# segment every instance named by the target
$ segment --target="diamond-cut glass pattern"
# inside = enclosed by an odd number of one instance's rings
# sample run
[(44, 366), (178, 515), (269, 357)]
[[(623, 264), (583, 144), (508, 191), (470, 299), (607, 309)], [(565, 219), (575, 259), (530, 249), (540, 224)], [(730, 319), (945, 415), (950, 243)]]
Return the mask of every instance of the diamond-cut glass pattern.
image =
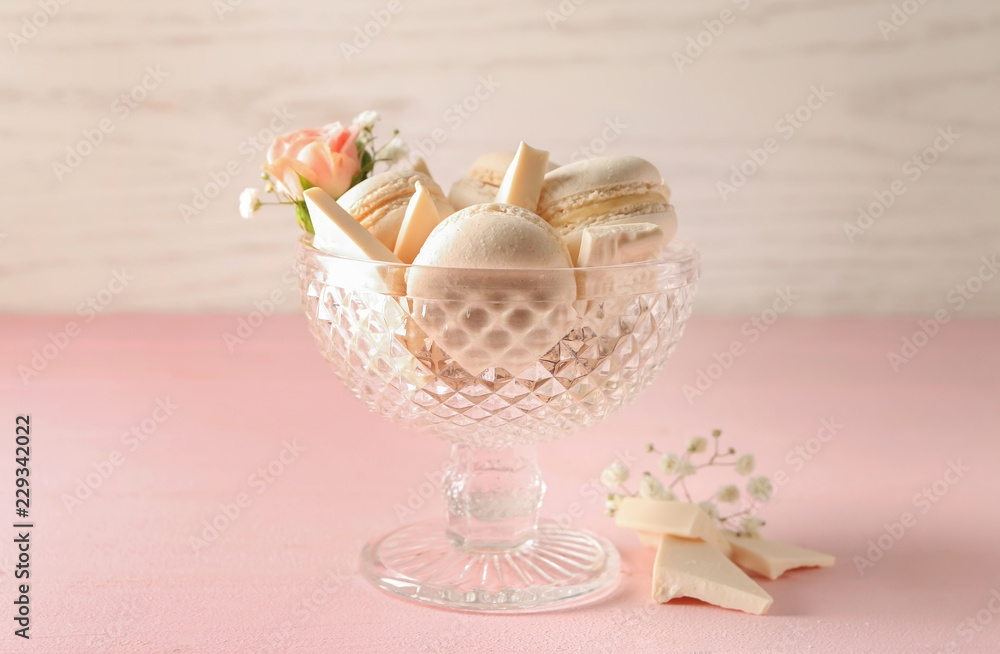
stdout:
[[(675, 347), (691, 311), (697, 268), (696, 254), (684, 267), (657, 264), (656, 274), (630, 275), (643, 283), (616, 284), (613, 296), (576, 300), (555, 308), (549, 300), (541, 310), (527, 300), (492, 306), (505, 315), (557, 313), (569, 317), (565, 331), (537, 360), (521, 362), (514, 371), (495, 365), (473, 375), (448, 355), (445, 345), (428, 336), (412, 318), (413, 301), (371, 280), (389, 277), (365, 274), (361, 284), (353, 281), (357, 276), (334, 275), (320, 261), (324, 256), (303, 243), (299, 252), (299, 270), (304, 309), (321, 351), (343, 383), (372, 410), (410, 428), (425, 431), (455, 443), (488, 446), (535, 443), (558, 438), (598, 422), (622, 408), (651, 383)], [(454, 300), (441, 300), (441, 312), (453, 313)], [(434, 300), (420, 299), (421, 311), (433, 310)]]

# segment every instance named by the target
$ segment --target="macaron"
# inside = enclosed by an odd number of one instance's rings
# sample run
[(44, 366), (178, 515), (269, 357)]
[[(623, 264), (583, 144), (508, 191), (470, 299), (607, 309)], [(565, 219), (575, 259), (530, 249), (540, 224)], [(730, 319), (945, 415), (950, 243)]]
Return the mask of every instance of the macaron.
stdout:
[[(516, 154), (514, 151), (499, 151), (485, 154), (474, 161), (467, 175), (459, 179), (452, 185), (448, 197), (456, 211), (472, 205), (495, 202), (497, 193), (507, 171)], [(548, 170), (553, 170), (557, 168), (557, 164), (548, 162)]]
[(677, 230), (677, 217), (670, 203), (670, 191), (655, 166), (646, 160), (632, 156), (607, 156), (598, 158), (582, 160), (560, 167), (546, 174), (539, 201), (538, 213), (561, 234), (575, 261), (578, 253), (582, 230), (590, 226), (623, 223), (653, 223), (663, 231), (665, 242), (671, 241)]
[(392, 170), (370, 177), (350, 189), (338, 199), (338, 203), (345, 209), (364, 227), (389, 249), (393, 251), (409, 203), (419, 181), (429, 193), (439, 214), (443, 216), (450, 215), (454, 210), (442, 190), (428, 175), (414, 170)]
[(575, 273), (570, 255), (556, 231), (539, 216), (518, 206), (494, 203), (469, 206), (449, 216), (431, 232), (407, 273), (407, 294), (413, 303), (411, 315), (428, 336), (469, 374), (476, 375), (491, 366), (502, 368), (515, 376), (530, 366), (559, 342), (573, 324), (573, 303), (577, 295)]

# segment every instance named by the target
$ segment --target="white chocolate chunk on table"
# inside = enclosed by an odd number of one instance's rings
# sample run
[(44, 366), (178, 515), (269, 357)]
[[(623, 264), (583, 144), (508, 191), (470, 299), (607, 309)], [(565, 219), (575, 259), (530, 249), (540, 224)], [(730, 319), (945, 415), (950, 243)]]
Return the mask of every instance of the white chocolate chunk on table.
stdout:
[(718, 606), (760, 615), (768, 610), (774, 600), (735, 564), (716, 548), (703, 541), (663, 535), (661, 540), (653, 570), (652, 597), (657, 602), (666, 602), (679, 597), (690, 597)]
[[(617, 526), (657, 535), (667, 534), (673, 536), (703, 540), (726, 556), (730, 555), (732, 548), (728, 540), (723, 537), (716, 528), (711, 518), (697, 505), (688, 503), (653, 499), (628, 497), (623, 499), (614, 516)], [(640, 532), (640, 538), (647, 544), (652, 543), (651, 536), (644, 536)]]
[(805, 567), (831, 567), (835, 561), (835, 556), (798, 546), (760, 538), (743, 537), (724, 530), (722, 534), (732, 546), (732, 560), (741, 567), (773, 580), (779, 577), (788, 570)]

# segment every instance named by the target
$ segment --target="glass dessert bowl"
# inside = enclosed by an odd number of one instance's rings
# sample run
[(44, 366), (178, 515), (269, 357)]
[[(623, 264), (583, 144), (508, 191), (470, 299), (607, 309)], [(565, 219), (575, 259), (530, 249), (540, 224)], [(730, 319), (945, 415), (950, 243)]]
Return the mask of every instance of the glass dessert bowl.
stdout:
[[(653, 261), (591, 268), (508, 269), (457, 269), (382, 263), (324, 254), (305, 236), (297, 248), (297, 264), (303, 301), (310, 329), (337, 376), (371, 410), (406, 427), (442, 438), (453, 445), (441, 488), (447, 511), (446, 521), (412, 523), (369, 542), (362, 554), (361, 571), (377, 587), (418, 602), (463, 610), (488, 611), (538, 610), (580, 603), (602, 596), (617, 580), (620, 557), (612, 544), (598, 535), (536, 519), (545, 489), (536, 461), (535, 446), (594, 425), (627, 405), (651, 383), (677, 344), (690, 313), (698, 274), (698, 253), (692, 245), (674, 240)], [(421, 296), (407, 295), (407, 281), (422, 275)]]

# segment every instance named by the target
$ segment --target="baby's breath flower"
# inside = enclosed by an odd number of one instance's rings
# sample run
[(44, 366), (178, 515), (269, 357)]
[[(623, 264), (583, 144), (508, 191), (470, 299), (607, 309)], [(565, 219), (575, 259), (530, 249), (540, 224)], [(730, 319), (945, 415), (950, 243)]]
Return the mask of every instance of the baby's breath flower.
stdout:
[(248, 219), (252, 218), (254, 214), (261, 206), (258, 189), (254, 188), (246, 188), (241, 194), (239, 200), (239, 209), (241, 217)]
[(726, 503), (733, 503), (739, 500), (740, 492), (737, 486), (730, 484), (720, 487), (716, 493), (716, 499), (721, 502)]
[(744, 516), (741, 521), (741, 528), (747, 535), (753, 538), (760, 538), (760, 527), (764, 525), (764, 522), (758, 518), (753, 516)]
[(379, 152), (380, 157), (392, 161), (396, 161), (402, 158), (408, 154), (409, 149), (403, 140), (398, 137), (393, 137)]
[(687, 447), (687, 451), (693, 453), (699, 453), (703, 452), (707, 449), (708, 443), (707, 439), (703, 437), (697, 436), (690, 439)]
[(606, 516), (614, 516), (621, 503), (623, 496), (618, 494), (608, 494), (606, 501)]
[(639, 495), (644, 498), (651, 499), (667, 500), (674, 501), (676, 498), (672, 492), (664, 487), (660, 480), (647, 472), (643, 476), (642, 480), (639, 487)]
[(375, 123), (380, 117), (376, 111), (372, 110), (365, 110), (358, 114), (352, 121), (353, 125), (361, 129), (369, 129), (373, 128)]
[(761, 476), (750, 478), (746, 489), (753, 499), (759, 502), (766, 502), (771, 498), (773, 491), (773, 487), (771, 482), (767, 477)]
[(600, 477), (602, 484), (609, 488), (615, 488), (619, 486), (627, 480), (629, 476), (629, 471), (627, 467), (616, 461), (605, 468)]
[(668, 453), (661, 458), (659, 464), (661, 469), (665, 474), (670, 475), (677, 474), (681, 466), (681, 460), (676, 454)]
[(715, 521), (719, 517), (717, 508), (713, 502), (707, 501), (702, 501), (698, 506)]
[(737, 459), (735, 469), (738, 474), (746, 476), (752, 473), (755, 467), (755, 459), (753, 454), (744, 454)]
[(687, 476), (694, 475), (697, 471), (693, 464), (686, 461), (682, 461), (679, 466), (678, 473), (681, 476)]

